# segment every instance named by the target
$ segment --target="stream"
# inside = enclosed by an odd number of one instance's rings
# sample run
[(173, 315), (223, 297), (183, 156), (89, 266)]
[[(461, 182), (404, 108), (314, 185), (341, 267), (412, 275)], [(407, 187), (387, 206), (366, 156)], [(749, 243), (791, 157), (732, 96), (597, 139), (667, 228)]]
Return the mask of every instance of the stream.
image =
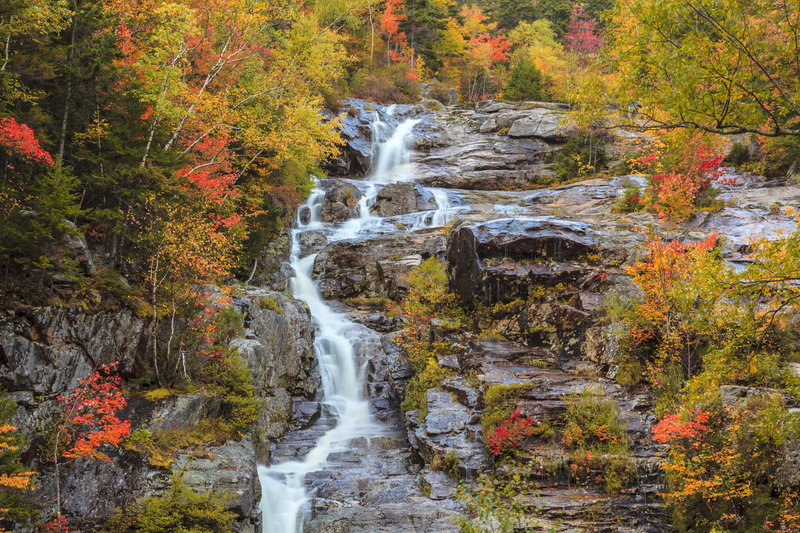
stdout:
[[(330, 223), (320, 220), (320, 209), (324, 192), (317, 186), (306, 202), (311, 214), (306, 224), (298, 220), (292, 235), (291, 265), (294, 271), (291, 286), (294, 297), (307, 303), (317, 328), (314, 348), (322, 379), (323, 401), (327, 415), (316, 423), (327, 429), (302, 461), (287, 461), (271, 465), (259, 465), (258, 473), (262, 488), (261, 507), (264, 533), (301, 533), (308, 514), (309, 503), (313, 495), (306, 486), (306, 476), (310, 473), (325, 469), (329, 456), (334, 452), (346, 450), (350, 442), (358, 438), (372, 439), (385, 434), (387, 427), (370, 416), (369, 403), (364, 396), (364, 369), (358, 366), (354, 345), (360, 340), (360, 333), (348, 316), (331, 308), (320, 293), (312, 274), (316, 253), (301, 257), (298, 235), (305, 231), (320, 231), (327, 235), (329, 243), (347, 240), (362, 240), (378, 234), (397, 231), (397, 227), (382, 218), (372, 215), (369, 210), (381, 186), (392, 183), (413, 181), (412, 147), (414, 139), (412, 131), (419, 120), (406, 119), (393, 128), (376, 116), (372, 124), (373, 138), (373, 165), (367, 179), (350, 181), (364, 194), (359, 202), (359, 216), (342, 223)], [(446, 224), (452, 210), (449, 194), (444, 189), (422, 189), (436, 201), (437, 209), (396, 217), (409, 229), (438, 227)]]

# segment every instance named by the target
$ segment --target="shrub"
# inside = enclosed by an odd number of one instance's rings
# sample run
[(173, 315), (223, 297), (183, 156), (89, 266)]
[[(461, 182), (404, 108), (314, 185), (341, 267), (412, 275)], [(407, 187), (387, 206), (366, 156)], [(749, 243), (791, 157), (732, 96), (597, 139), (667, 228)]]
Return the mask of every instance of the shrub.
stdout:
[(460, 533), (513, 533), (520, 530), (525, 525), (527, 517), (532, 513), (526, 509), (520, 500), (519, 495), (525, 492), (528, 488), (518, 474), (506, 479), (492, 478), (485, 474), (481, 474), (473, 485), (460, 484), (457, 493), (457, 498), (465, 503), (466, 511), (465, 515), (456, 515), (453, 519), (458, 526)]
[(493, 455), (498, 456), (504, 455), (516, 450), (523, 440), (536, 434), (537, 429), (531, 418), (523, 418), (521, 417), (519, 408), (515, 408), (509, 418), (501, 422), (496, 428), (494, 434), (491, 435), (487, 443), (489, 448)]
[(597, 135), (589, 134), (575, 139), (571, 139), (565, 143), (560, 151), (556, 152), (553, 158), (553, 168), (560, 180), (565, 181), (590, 176), (600, 171), (606, 165), (606, 155), (603, 141)]
[[(664, 465), (667, 481), (664, 497), (673, 514), (675, 524), (680, 531), (759, 531), (766, 522), (783, 522), (781, 530), (792, 526), (783, 513), (783, 502), (774, 485), (774, 475), (779, 451), (793, 423), (780, 395), (764, 395), (752, 397), (739, 405), (724, 405), (716, 398), (703, 405), (688, 401), (674, 414), (665, 415), (661, 421), (653, 427), (653, 439), (659, 442), (669, 444), (669, 453)], [(800, 526), (800, 521), (795, 517), (794, 527)]]
[(451, 92), (452, 88), (450, 85), (441, 82), (437, 80), (433, 80), (430, 84), (430, 86), (427, 92), (428, 97), (433, 99), (445, 105), (450, 105), (451, 101)]
[(488, 388), (484, 394), (483, 400), (484, 408), (481, 418), (481, 424), (484, 441), (489, 443), (496, 430), (503, 422), (511, 418), (515, 408), (517, 399), (532, 389), (534, 385), (530, 383), (521, 383), (510, 385), (494, 385)]

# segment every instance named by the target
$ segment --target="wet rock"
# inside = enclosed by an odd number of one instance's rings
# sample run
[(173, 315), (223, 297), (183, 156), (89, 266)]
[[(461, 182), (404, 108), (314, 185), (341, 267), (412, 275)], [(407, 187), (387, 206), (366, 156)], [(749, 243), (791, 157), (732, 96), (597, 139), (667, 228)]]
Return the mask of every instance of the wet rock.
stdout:
[(304, 257), (308, 255), (316, 253), (323, 249), (327, 244), (327, 237), (322, 232), (314, 231), (308, 231), (300, 233), (297, 237), (300, 247), (300, 257)]
[(423, 486), (423, 490), (427, 493), (429, 498), (436, 501), (451, 499), (455, 499), (457, 486), (456, 482), (446, 474), (425, 468), (420, 475)]
[(245, 339), (235, 339), (231, 344), (238, 348), (241, 356), (252, 372), (257, 391), (268, 393), (271, 389), (284, 388), (294, 394), (312, 396), (316, 390), (316, 381), (310, 376), (314, 358), (313, 352), (314, 328), (308, 308), (303, 302), (289, 298), (282, 293), (256, 288), (248, 288), (246, 295), (245, 320)]
[(445, 379), (442, 385), (442, 389), (455, 397), (459, 403), (467, 407), (474, 409), (478, 407), (478, 403), (480, 396), (479, 391), (473, 387), (469, 385), (466, 378), (462, 376), (454, 376)]
[(321, 413), (321, 406), (319, 402), (296, 400), (293, 402), (292, 417), (292, 425), (299, 427), (307, 427), (318, 419)]
[(453, 401), (449, 392), (441, 391), (429, 390), (427, 395), (428, 411), (428, 415), (425, 420), (426, 428), (425, 433), (431, 436), (454, 433), (464, 430), (471, 417), (469, 413), (465, 407)]
[(431, 194), (415, 184), (411, 183), (395, 183), (387, 185), (380, 190), (376, 196), (374, 203), (370, 208), (370, 212), (374, 215), (385, 217), (436, 209), (436, 203)]
[(322, 202), (321, 214), (320, 215), (323, 221), (332, 222), (341, 222), (359, 216), (359, 208), (358, 204), (359, 200), (363, 195), (359, 189), (355, 186), (338, 179), (333, 179), (324, 181), (323, 186), (326, 192)]
[(311, 217), (311, 210), (306, 204), (299, 209), (298, 213), (298, 217), (301, 224), (309, 224)]
[(313, 274), (319, 281), (319, 289), (326, 298), (335, 299), (344, 299), (358, 296), (373, 297), (388, 297), (395, 300), (402, 298), (408, 287), (408, 274), (423, 260), (419, 252), (424, 242), (433, 236), (439, 230), (421, 230), (397, 235), (389, 235), (358, 242), (345, 241), (332, 244), (319, 253), (315, 259)]
[(411, 445), (430, 463), (436, 457), (440, 460), (449, 454), (458, 460), (458, 468), (462, 475), (472, 476), (487, 464), (487, 460), (480, 437), (480, 426), (473, 426), (473, 414), (468, 408), (454, 400), (448, 392), (436, 389), (430, 389), (427, 394), (427, 403), (428, 413), (423, 421), (418, 421), (418, 413), (406, 412), (406, 420)]

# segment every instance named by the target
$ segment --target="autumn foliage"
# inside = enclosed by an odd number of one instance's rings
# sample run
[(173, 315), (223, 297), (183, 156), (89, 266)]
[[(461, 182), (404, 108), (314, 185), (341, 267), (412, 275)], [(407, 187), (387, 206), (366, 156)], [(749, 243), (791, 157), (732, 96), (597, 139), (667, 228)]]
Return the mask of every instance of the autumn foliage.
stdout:
[(8, 155), (25, 159), (47, 165), (53, 165), (53, 160), (51, 155), (43, 149), (35, 138), (33, 130), (25, 124), (20, 124), (12, 117), (0, 118), (0, 148), (4, 149)]
[(487, 442), (490, 451), (496, 456), (502, 456), (516, 449), (526, 438), (536, 434), (537, 430), (532, 419), (522, 417), (519, 408), (515, 408), (509, 418), (501, 422)]
[(131, 431), (131, 424), (129, 420), (120, 420), (117, 413), (128, 404), (120, 387), (120, 376), (112, 374), (116, 367), (116, 362), (109, 365), (102, 365), (86, 379), (80, 380), (78, 386), (66, 396), (59, 396), (64, 414), (64, 421), (60, 428), (66, 438), (68, 448), (62, 453), (65, 458), (91, 458), (111, 461), (101, 450), (105, 446), (118, 447), (122, 441)]

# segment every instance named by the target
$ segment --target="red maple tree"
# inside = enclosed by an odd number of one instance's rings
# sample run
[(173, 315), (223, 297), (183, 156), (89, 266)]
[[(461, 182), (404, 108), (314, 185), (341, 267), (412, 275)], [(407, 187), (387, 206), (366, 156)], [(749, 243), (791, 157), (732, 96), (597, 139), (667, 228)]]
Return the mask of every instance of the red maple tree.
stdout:
[(0, 148), (4, 149), (9, 155), (19, 157), (47, 165), (53, 165), (54, 162), (51, 155), (46, 151), (42, 149), (39, 143), (35, 138), (33, 130), (25, 124), (20, 124), (12, 117), (0, 118)]

